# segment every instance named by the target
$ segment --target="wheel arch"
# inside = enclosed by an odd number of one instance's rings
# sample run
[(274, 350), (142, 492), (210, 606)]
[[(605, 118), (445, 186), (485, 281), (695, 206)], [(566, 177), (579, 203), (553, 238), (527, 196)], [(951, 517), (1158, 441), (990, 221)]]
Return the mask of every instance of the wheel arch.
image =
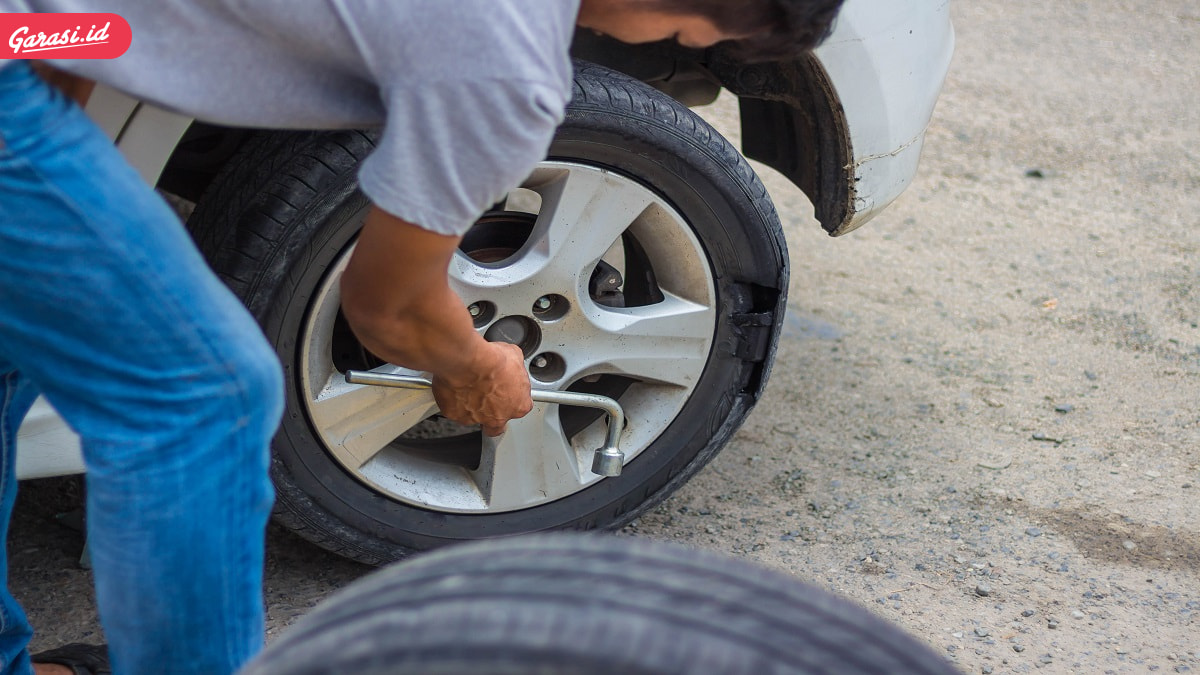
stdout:
[(812, 52), (791, 63), (742, 64), (717, 50), (696, 50), (665, 43), (630, 45), (586, 31), (577, 31), (572, 48), (573, 55), (634, 77), (656, 88), (688, 106), (711, 104), (722, 88), (739, 97), (743, 154), (780, 172), (807, 195), (823, 228), (831, 234), (843, 230), (855, 214), (853, 150), (843, 106), (822, 64)]

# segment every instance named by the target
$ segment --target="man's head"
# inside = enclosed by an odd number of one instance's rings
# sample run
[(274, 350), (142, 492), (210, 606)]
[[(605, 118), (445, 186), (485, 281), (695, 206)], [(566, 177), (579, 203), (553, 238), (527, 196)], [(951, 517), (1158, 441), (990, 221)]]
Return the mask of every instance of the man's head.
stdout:
[(843, 0), (582, 0), (578, 22), (581, 27), (592, 29), (628, 43), (650, 42), (674, 38), (685, 47), (704, 48), (723, 41), (732, 41), (739, 55), (749, 60), (770, 60), (791, 58), (814, 47), (828, 35), (834, 18)]

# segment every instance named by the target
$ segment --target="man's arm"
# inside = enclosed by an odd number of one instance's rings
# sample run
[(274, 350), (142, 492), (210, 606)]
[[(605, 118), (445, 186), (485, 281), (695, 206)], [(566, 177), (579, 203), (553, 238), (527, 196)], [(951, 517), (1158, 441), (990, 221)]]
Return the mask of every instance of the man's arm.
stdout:
[(94, 81), (67, 73), (40, 61), (33, 61), (30, 66), (44, 81), (60, 90), (69, 98), (73, 99), (80, 107), (84, 107), (89, 99), (95, 85)]
[(387, 361), (433, 374), (434, 394), (443, 415), (463, 424), (480, 424), (488, 435), (502, 434), (508, 420), (522, 417), (531, 410), (530, 385), (521, 350), (514, 345), (486, 342), (475, 330), (468, 313), (447, 282), (447, 268), (461, 238), (434, 233), (372, 207), (341, 282), (342, 308), (355, 335), (368, 350)]

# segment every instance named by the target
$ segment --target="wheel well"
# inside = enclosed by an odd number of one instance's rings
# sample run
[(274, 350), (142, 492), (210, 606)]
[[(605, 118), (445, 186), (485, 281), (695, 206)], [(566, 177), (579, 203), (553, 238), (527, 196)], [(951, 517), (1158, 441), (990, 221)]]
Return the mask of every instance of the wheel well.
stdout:
[[(714, 101), (723, 87), (739, 97), (743, 155), (776, 169), (802, 190), (812, 202), (817, 219), (828, 232), (833, 232), (853, 215), (854, 187), (850, 142), (842, 109), (822, 66), (812, 54), (793, 63), (741, 64), (718, 50), (695, 50), (664, 42), (645, 45), (630, 45), (583, 30), (577, 32), (572, 47), (572, 55), (632, 76), (660, 90), (688, 106), (705, 105)], [(220, 169), (254, 131), (230, 128), (194, 122), (174, 151), (160, 178), (159, 188), (196, 202)]]
[(193, 122), (173, 151), (159, 178), (157, 186), (161, 189), (194, 202), (199, 201), (200, 197), (216, 175), (253, 131), (218, 126), (200, 122)]

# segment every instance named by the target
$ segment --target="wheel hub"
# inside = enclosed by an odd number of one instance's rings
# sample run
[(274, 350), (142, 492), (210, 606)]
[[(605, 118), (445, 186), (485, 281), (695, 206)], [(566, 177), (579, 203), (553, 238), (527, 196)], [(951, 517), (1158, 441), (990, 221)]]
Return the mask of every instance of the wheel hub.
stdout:
[(496, 321), (484, 334), (485, 339), (491, 342), (501, 342), (515, 345), (521, 348), (527, 358), (536, 352), (540, 342), (540, 330), (532, 320), (523, 316), (506, 316)]

